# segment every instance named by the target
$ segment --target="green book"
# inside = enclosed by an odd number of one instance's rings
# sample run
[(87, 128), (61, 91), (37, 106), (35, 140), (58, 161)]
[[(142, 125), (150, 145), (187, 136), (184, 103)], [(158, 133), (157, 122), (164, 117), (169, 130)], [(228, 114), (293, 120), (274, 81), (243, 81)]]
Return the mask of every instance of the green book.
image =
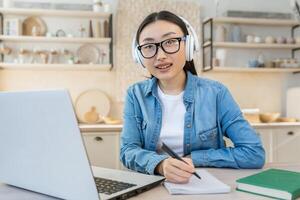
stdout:
[(237, 180), (237, 190), (248, 192), (281, 199), (295, 199), (300, 196), (300, 173), (296, 172), (278, 169), (269, 169), (259, 173), (242, 178)]

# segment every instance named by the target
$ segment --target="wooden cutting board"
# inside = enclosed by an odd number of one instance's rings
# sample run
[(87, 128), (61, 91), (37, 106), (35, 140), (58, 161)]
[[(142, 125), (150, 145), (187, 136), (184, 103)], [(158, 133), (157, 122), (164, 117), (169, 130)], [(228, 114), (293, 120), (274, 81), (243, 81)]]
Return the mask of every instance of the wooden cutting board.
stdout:
[(79, 121), (80, 122), (93, 124), (94, 123), (98, 123), (103, 122), (103, 117), (107, 117), (108, 114), (110, 110), (110, 101), (108, 97), (103, 91), (96, 89), (91, 89), (93, 90), (88, 90), (81, 93), (77, 98), (75, 104), (75, 109), (77, 117)]

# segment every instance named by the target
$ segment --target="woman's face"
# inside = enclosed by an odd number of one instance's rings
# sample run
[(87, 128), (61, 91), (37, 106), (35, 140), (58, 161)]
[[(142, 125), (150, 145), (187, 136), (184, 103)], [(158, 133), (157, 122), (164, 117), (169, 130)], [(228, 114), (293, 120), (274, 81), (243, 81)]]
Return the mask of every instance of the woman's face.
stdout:
[[(177, 49), (177, 45), (180, 47), (178, 51), (174, 53), (167, 53), (163, 51), (161, 46), (159, 47), (155, 56), (151, 58), (145, 58), (141, 56), (143, 64), (151, 74), (160, 80), (164, 80), (166, 81), (174, 78), (178, 75), (183, 72), (183, 68), (185, 64), (186, 60), (185, 55), (185, 42), (181, 40), (179, 43), (177, 40), (168, 40), (174, 38), (183, 38), (184, 34), (178, 25), (164, 20), (159, 20), (154, 22), (147, 25), (142, 31), (139, 38), (139, 46), (143, 45), (144, 52), (153, 52), (153, 46), (155, 50), (155, 46), (150, 43), (156, 43), (160, 42), (165, 41), (163, 45), (166, 51), (173, 52)], [(144, 45), (146, 44), (151, 44), (149, 45)]]

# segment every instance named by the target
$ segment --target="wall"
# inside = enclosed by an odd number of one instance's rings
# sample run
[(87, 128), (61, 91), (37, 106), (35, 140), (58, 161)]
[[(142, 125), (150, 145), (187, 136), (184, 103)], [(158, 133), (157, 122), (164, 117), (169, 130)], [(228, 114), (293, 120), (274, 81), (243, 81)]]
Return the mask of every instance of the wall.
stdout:
[[(122, 109), (122, 102), (118, 102), (116, 97), (118, 96), (115, 89), (119, 86), (115, 83), (117, 79), (115, 70), (111, 72), (53, 72), (23, 71), (16, 71), (0, 70), (0, 90), (17, 90), (31, 88), (42, 88), (65, 87), (69, 88), (74, 99), (82, 91), (89, 88), (99, 88), (106, 92), (112, 100), (112, 108), (111, 115), (117, 117), (121, 117)], [(224, 74), (206, 73), (200, 75), (218, 80), (227, 85), (242, 108), (259, 107), (263, 111), (281, 111), (285, 114), (285, 97), (287, 88), (296, 86), (300, 86), (299, 79), (300, 74), (296, 75), (276, 73), (228, 73)], [(220, 6), (218, 10), (218, 16), (228, 10), (248, 10), (263, 11), (286, 12), (290, 11), (288, 0), (268, 0), (264, 1), (258, 0), (228, 0), (224, 1), (220, 1)], [(209, 0), (186, 0), (200, 3), (201, 7), (201, 18), (216, 16), (215, 1)], [(51, 1), (41, 0), (37, 2), (69, 3), (69, 0), (53, 0)], [(90, 4), (93, 0), (73, 0), (72, 3), (81, 3)], [(115, 13), (118, 4), (117, 0), (105, 1), (112, 3), (112, 8)], [(25, 2), (31, 2), (34, 0), (22, 0)], [(122, 67), (121, 65), (114, 67)], [(115, 26), (115, 31), (118, 31)]]
[[(116, 39), (115, 45), (116, 63), (115, 61), (116, 66), (123, 66), (116, 68), (116, 75), (118, 87), (117, 90), (117, 100), (123, 101), (128, 86), (134, 83), (138, 80), (143, 80), (145, 76), (148, 77), (150, 76), (144, 68), (137, 64), (133, 62), (132, 55), (131, 51), (128, 51), (132, 44), (132, 40), (134, 37), (137, 28), (143, 19), (150, 13), (155, 12), (159, 9), (160, 10), (168, 10), (182, 16), (189, 21), (189, 24), (196, 25), (201, 23), (200, 16), (200, 7), (199, 3), (193, 2), (187, 2), (176, 0), (152, 1), (154, 0), (121, 0), (118, 5), (116, 19), (116, 24), (117, 30), (114, 38)], [(200, 71), (201, 55), (199, 52), (194, 54), (194, 62), (197, 67)], [(200, 34), (200, 28), (198, 25), (195, 29), (196, 33)], [(146, 9), (139, 9), (145, 5), (147, 5)]]

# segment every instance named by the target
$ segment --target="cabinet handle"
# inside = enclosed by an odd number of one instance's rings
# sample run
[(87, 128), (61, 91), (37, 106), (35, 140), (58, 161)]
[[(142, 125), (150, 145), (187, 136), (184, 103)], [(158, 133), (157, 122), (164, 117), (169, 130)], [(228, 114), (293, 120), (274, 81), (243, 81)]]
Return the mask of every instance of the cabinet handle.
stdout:
[(96, 141), (102, 141), (104, 139), (102, 137), (98, 136), (94, 138)]
[(295, 134), (294, 133), (293, 131), (289, 131), (289, 132), (286, 134), (291, 136)]

